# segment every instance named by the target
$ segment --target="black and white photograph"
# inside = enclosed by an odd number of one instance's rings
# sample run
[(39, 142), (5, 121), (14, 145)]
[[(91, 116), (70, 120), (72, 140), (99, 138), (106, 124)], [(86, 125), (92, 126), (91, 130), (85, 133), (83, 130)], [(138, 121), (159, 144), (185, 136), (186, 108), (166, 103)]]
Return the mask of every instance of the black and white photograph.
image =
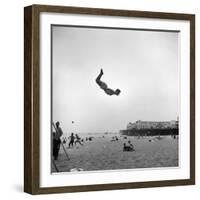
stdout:
[(51, 131), (51, 173), (68, 172), (91, 172), (109, 170), (122, 170), (179, 167), (179, 69), (179, 48), (178, 31), (168, 31), (144, 29), (134, 29), (81, 26), (51, 25)]

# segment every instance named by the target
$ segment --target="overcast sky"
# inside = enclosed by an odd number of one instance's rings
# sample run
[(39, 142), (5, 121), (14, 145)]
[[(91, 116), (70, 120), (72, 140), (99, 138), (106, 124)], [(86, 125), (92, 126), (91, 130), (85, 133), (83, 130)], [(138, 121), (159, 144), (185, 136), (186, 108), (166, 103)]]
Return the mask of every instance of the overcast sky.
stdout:
[[(178, 81), (178, 33), (170, 32), (165, 32), (107, 29), (84, 28), (53, 26), (52, 33), (53, 44), (52, 48), (53, 64), (53, 97), (52, 101), (53, 111), (53, 121), (60, 121), (63, 131), (68, 133), (72, 131), (81, 132), (93, 132), (118, 131), (126, 128), (127, 122), (133, 122), (137, 120), (149, 120), (153, 121), (172, 120), (176, 119), (178, 115)], [(95, 80), (101, 68), (105, 71), (102, 80), (106, 82), (110, 88), (116, 89), (119, 88), (122, 93), (118, 96), (108, 96), (100, 89)]]

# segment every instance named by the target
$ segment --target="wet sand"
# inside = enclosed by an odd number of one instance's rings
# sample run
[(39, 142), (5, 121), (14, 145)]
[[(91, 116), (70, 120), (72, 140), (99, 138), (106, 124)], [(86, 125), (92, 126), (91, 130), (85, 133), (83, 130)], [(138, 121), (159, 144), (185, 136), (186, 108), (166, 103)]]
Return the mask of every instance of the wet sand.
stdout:
[[(68, 149), (68, 141), (64, 145), (70, 158), (68, 161), (61, 145), (59, 156), (57, 161), (55, 161), (57, 167), (60, 172), (70, 172), (71, 169), (76, 168), (81, 168), (85, 171), (110, 170), (112, 170), (142, 168), (170, 167), (178, 167), (178, 139), (174, 139), (169, 136), (164, 136), (160, 141), (154, 137), (141, 137), (139, 138), (131, 136), (122, 136), (117, 135), (119, 139), (118, 141), (111, 141), (113, 136), (114, 135), (102, 135), (96, 137), (91, 141), (85, 141), (83, 146), (78, 144), (72, 148)], [(134, 146), (135, 151), (131, 152), (123, 152), (123, 143), (127, 143), (129, 139)], [(52, 164), (52, 172), (56, 172), (54, 167)], [(127, 139), (123, 138), (127, 137)], [(151, 142), (148, 141), (151, 140)]]

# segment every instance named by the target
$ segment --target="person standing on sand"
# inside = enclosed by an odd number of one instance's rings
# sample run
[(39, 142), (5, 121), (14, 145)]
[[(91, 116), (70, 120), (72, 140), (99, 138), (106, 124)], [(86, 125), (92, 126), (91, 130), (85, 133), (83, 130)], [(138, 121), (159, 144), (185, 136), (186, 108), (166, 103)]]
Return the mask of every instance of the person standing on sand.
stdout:
[(71, 144), (73, 148), (73, 146), (75, 138), (74, 133), (72, 133), (70, 134), (72, 135), (67, 138), (70, 139), (70, 140), (68, 148), (70, 148)]
[(101, 81), (101, 77), (102, 77), (104, 73), (103, 74), (103, 69), (101, 69), (100, 73), (97, 77), (96, 79), (96, 83), (99, 85), (101, 89), (103, 89), (106, 94), (111, 96), (112, 95), (117, 95), (118, 96), (119, 95), (121, 91), (118, 89), (114, 90), (110, 88), (108, 88), (107, 84), (105, 82)]
[(57, 160), (60, 148), (61, 140), (60, 138), (63, 134), (63, 132), (61, 128), (60, 127), (60, 122), (56, 122), (56, 126), (53, 127), (55, 128), (56, 132), (53, 132), (53, 154), (54, 160)]

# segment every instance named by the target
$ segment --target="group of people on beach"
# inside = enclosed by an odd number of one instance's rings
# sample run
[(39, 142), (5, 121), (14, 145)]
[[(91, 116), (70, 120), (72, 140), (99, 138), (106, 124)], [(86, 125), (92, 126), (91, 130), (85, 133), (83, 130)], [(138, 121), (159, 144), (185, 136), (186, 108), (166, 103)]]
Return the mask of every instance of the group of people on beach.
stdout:
[(124, 143), (123, 146), (123, 151), (135, 151), (135, 149), (133, 145), (129, 139), (128, 144)]
[[(53, 126), (55, 130), (56, 131), (53, 131), (52, 143), (53, 149), (53, 154), (54, 160), (57, 160), (59, 153), (61, 144), (64, 148), (66, 148), (62, 145), (68, 143), (67, 142), (67, 139), (65, 136), (62, 142), (61, 139), (62, 135), (63, 137), (63, 132), (60, 126), (60, 122), (59, 121), (54, 124), (53, 122)], [(71, 134), (68, 138), (69, 139), (68, 148), (72, 148), (77, 144), (83, 145), (84, 140), (80, 138), (78, 134), (71, 133)], [(123, 151), (135, 151), (135, 149), (131, 141), (128, 141), (128, 144), (124, 143), (123, 146)], [(111, 141), (117, 141), (119, 140), (117, 136), (113, 136)], [(85, 139), (87, 140), (90, 141), (92, 140), (92, 137), (90, 137)], [(127, 139), (125, 136), (124, 139)]]
[[(61, 142), (66, 143), (66, 139), (67, 140), (65, 137), (63, 141), (61, 141), (61, 138), (63, 134), (63, 132), (60, 126), (60, 122), (56, 122), (56, 124), (53, 123), (53, 126), (55, 130), (53, 133), (53, 154), (54, 160), (57, 160), (59, 154), (60, 146), (63, 143)], [(68, 148), (70, 148), (77, 144), (78, 142), (81, 145), (83, 145), (83, 139), (82, 141), (78, 134), (70, 133), (72, 134), (68, 137), (69, 141)]]
[(82, 141), (84, 141), (78, 136), (80, 135), (76, 134), (74, 136), (74, 133), (70, 133), (72, 134), (67, 138), (71, 140), (70, 141), (68, 145), (68, 149), (69, 148), (72, 146), (73, 148), (74, 144), (76, 145), (78, 143), (81, 145), (83, 145)]

